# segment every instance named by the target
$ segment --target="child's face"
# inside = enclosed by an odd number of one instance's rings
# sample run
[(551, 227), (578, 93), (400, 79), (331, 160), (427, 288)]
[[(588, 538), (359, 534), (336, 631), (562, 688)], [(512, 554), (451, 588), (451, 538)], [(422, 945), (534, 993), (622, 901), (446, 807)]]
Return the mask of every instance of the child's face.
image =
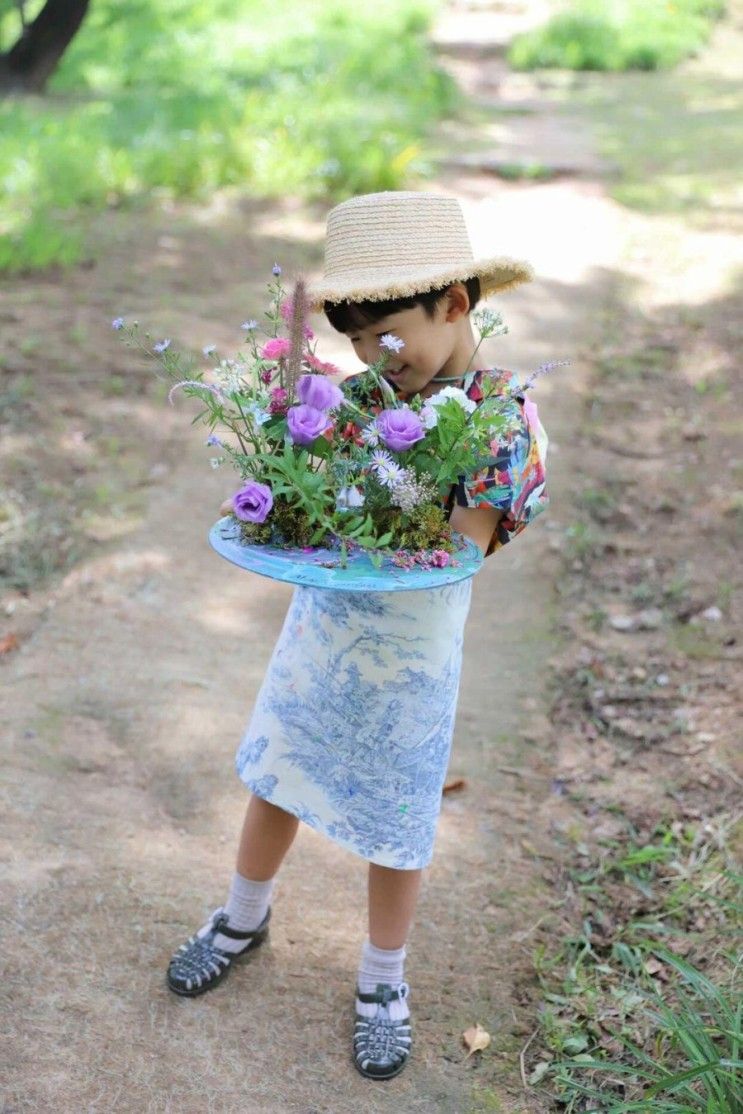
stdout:
[(381, 353), (380, 338), (388, 332), (404, 341), (404, 347), (397, 353), (391, 351), (384, 375), (394, 385), (407, 393), (420, 393), (425, 397), (440, 388), (430, 381), (437, 375), (463, 373), (472, 351), (472, 332), (467, 315), (469, 301), (464, 284), (457, 284), (436, 304), (434, 318), (429, 318), (421, 304), (392, 314), (378, 322), (358, 329), (352, 329), (347, 334), (359, 359), (368, 365), (378, 360)]

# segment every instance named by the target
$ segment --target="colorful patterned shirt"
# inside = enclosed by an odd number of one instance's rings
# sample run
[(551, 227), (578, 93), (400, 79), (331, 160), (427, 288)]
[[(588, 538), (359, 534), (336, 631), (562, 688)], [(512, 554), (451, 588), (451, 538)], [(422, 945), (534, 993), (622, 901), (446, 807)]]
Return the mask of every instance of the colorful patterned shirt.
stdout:
[[(483, 466), (472, 474), (460, 476), (441, 505), (450, 515), (454, 505), (466, 507), (491, 506), (504, 512), (497, 524), (485, 553), (487, 558), (523, 531), (530, 522), (549, 505), (545, 469), (548, 438), (538, 416), (536, 405), (521, 394), (515, 394), (508, 406), (513, 406), (513, 428), (498, 440), (497, 451)], [(504, 393), (519, 387), (517, 374), (507, 370), (494, 368), (476, 370), (467, 374), (462, 385), (467, 397), (479, 404), (484, 398), (481, 383), (485, 374), (495, 379), (497, 390)], [(373, 413), (377, 413), (384, 407), (380, 389), (375, 384), (370, 390), (363, 373), (341, 383), (342, 390)], [(397, 399), (407, 401), (413, 396), (395, 387)]]

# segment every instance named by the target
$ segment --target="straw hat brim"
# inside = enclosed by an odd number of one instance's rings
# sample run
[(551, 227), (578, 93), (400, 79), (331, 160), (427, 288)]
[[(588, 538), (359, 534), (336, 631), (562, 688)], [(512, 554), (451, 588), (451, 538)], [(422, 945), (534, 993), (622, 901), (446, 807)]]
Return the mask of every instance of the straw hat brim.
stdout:
[(359, 270), (345, 278), (336, 277), (332, 283), (322, 282), (308, 284), (307, 295), (309, 308), (313, 312), (323, 312), (326, 300), (331, 303), (387, 300), (422, 293), (459, 281), (463, 281), (476, 276), (480, 279), (482, 298), (506, 291), (535, 278), (533, 268), (528, 262), (503, 256), (498, 256), (459, 263), (446, 267), (431, 265), (418, 268), (407, 266), (398, 270), (394, 268)]

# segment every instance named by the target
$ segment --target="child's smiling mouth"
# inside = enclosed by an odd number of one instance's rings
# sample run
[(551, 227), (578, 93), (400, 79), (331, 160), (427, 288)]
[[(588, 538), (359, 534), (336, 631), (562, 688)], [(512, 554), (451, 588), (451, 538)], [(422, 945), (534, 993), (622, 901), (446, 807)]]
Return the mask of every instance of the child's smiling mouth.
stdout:
[(387, 374), (394, 378), (399, 378), (407, 369), (407, 365), (403, 365), (400, 369), (394, 370), (390, 369), (386, 369), (386, 374)]

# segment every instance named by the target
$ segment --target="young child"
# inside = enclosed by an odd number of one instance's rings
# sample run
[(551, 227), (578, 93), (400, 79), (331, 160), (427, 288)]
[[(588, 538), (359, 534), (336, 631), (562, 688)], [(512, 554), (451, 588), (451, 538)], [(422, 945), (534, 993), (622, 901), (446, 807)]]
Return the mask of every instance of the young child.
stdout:
[[(274, 880), (301, 820), (368, 862), (368, 935), (363, 944), (357, 978), (352, 1054), (355, 1066), (365, 1077), (390, 1079), (405, 1067), (411, 1048), (411, 1022), (404, 971), (406, 945), (424, 869), (431, 860), (456, 711), (464, 627), (471, 601), (472, 578), (432, 590), (368, 593), (297, 586), (235, 761), (237, 773), (251, 791), (227, 902), (172, 957), (166, 978), (174, 993), (195, 996), (215, 986), (267, 936)], [(380, 336), (390, 332), (405, 342), (384, 373), (400, 398), (429, 397), (445, 386), (461, 388), (477, 405), (484, 375), (493, 374), (504, 389), (512, 389), (517, 377), (494, 369), (469, 369), (475, 342), (469, 315), (481, 296), (506, 290), (534, 277), (528, 264), (505, 257), (474, 259), (459, 202), (433, 193), (391, 191), (354, 197), (334, 208), (328, 215), (324, 280), (310, 290), (313, 311), (323, 311), (334, 328), (348, 337), (357, 356), (368, 365), (380, 357)], [(475, 541), (487, 558), (522, 530), (547, 504), (544, 469), (546, 438), (532, 403), (519, 396), (510, 402), (518, 418), (516, 432), (499, 442), (488, 466), (470, 477), (462, 476), (445, 502), (452, 527)], [(364, 373), (347, 380), (342, 388), (375, 412), (383, 404), (378, 390)]]

